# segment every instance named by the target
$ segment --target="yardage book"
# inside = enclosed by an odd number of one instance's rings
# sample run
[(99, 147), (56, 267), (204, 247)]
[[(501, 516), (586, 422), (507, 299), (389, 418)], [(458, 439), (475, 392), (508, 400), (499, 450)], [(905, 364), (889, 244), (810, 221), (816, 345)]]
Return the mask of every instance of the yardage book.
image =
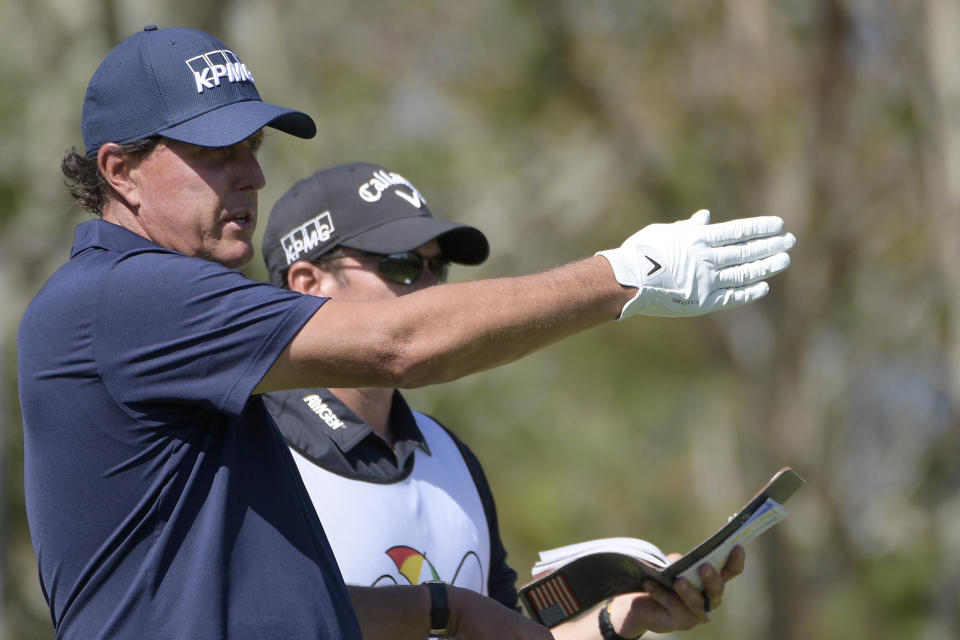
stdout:
[(806, 482), (789, 467), (784, 467), (775, 474), (747, 504), (713, 535), (681, 558), (671, 564), (661, 550), (649, 542), (633, 538), (607, 538), (588, 541), (542, 552), (532, 571), (534, 581), (520, 588), (519, 597), (533, 619), (551, 627), (571, 618), (616, 594), (643, 591), (642, 582), (650, 577), (671, 590), (674, 579), (683, 576), (699, 589), (703, 585), (696, 568), (707, 561), (719, 570), (736, 544), (744, 546), (788, 515), (782, 504)]

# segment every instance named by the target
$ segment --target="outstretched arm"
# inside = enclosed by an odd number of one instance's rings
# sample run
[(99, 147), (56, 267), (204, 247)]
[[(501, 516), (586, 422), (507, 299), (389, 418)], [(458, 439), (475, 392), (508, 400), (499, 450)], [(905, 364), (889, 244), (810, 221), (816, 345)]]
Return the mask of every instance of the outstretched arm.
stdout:
[(572, 334), (614, 319), (633, 292), (614, 281), (609, 264), (602, 258), (594, 257), (535, 275), (432, 286), (394, 299), (366, 302), (331, 299), (305, 325), (271, 369), (258, 390), (308, 386), (349, 387), (379, 386), (408, 388), (448, 381), (509, 362)]
[(256, 392), (307, 386), (348, 387), (380, 386), (408, 388), (443, 382), (507, 363), (568, 336), (607, 321), (636, 314), (677, 316), (699, 315), (744, 304), (764, 296), (769, 288), (765, 279), (787, 267), (794, 237), (783, 231), (783, 220), (769, 216), (708, 225), (709, 213), (703, 210), (678, 223), (649, 225), (629, 238), (618, 249), (534, 275), (435, 286), (390, 300), (367, 302), (329, 300), (302, 328), (262, 381)]

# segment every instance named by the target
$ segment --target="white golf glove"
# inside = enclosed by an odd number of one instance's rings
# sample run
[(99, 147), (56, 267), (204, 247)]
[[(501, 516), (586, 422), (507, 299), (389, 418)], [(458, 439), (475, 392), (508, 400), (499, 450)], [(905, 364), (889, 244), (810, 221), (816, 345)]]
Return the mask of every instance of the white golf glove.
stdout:
[(703, 315), (716, 310), (738, 306), (757, 300), (768, 292), (770, 286), (763, 280), (789, 267), (790, 259), (786, 252), (794, 246), (796, 239), (792, 234), (783, 232), (784, 221), (778, 216), (764, 216), (711, 224), (709, 210), (701, 209), (688, 219), (668, 224), (651, 224), (629, 237), (619, 248), (597, 252), (609, 261), (619, 284), (638, 288), (637, 294), (621, 310), (620, 319), (637, 314), (678, 317)]

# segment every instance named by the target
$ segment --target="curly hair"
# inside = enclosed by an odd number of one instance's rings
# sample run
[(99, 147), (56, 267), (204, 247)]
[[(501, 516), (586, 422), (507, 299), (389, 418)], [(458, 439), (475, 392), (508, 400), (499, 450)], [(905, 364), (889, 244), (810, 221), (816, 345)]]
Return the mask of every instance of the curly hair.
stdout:
[[(76, 204), (81, 208), (101, 216), (105, 204), (112, 190), (99, 170), (97, 157), (90, 158), (80, 153), (72, 146), (64, 155), (61, 165), (65, 185), (68, 189)], [(120, 145), (110, 152), (120, 155), (130, 155), (136, 157), (143, 157), (152, 151), (160, 141), (160, 136), (151, 137)]]

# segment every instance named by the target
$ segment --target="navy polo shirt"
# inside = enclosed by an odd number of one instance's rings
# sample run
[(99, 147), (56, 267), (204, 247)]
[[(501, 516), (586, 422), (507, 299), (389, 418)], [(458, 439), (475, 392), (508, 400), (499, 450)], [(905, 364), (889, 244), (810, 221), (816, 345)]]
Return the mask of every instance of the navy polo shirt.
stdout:
[(79, 225), (70, 260), (55, 274), (27, 308), (18, 336), (20, 397), (24, 428), (26, 508), (42, 587), (59, 638), (258, 638), (360, 638), (359, 627), (335, 560), (288, 450), (254, 389), (276, 358), (324, 300), (256, 282), (218, 264), (170, 251), (116, 225), (98, 219)]

